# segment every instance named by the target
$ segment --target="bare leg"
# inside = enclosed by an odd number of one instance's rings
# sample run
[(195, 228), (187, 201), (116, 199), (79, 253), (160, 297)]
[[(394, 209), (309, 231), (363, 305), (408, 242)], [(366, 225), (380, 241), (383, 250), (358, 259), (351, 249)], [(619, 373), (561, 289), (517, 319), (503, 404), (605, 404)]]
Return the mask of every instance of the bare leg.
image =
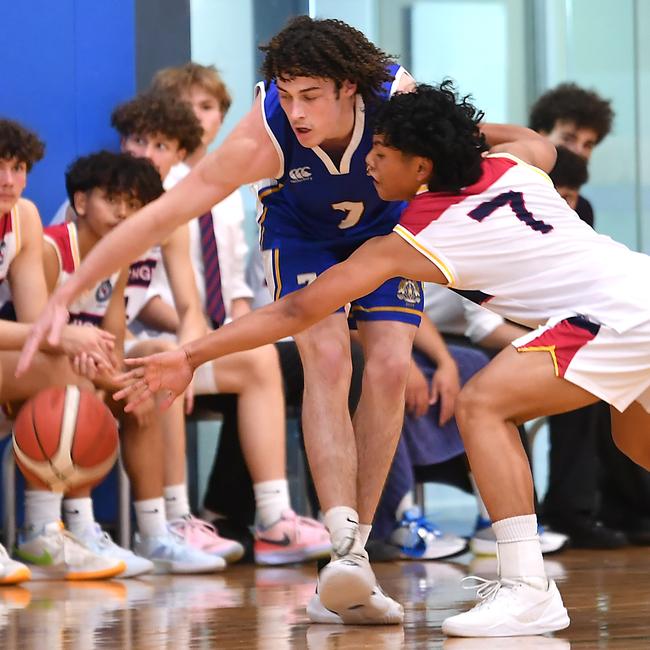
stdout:
[(493, 522), (510, 517), (534, 513), (532, 475), (516, 428), (517, 424), (536, 417), (572, 410), (597, 401), (595, 397), (583, 389), (555, 375), (550, 355), (545, 352), (518, 352), (509, 346), (463, 387), (456, 404), (456, 417), (473, 473), (483, 499)]
[(370, 524), (373, 519), (395, 451), (402, 427), (404, 414), (404, 394), (411, 358), (412, 343), (417, 327), (405, 323), (388, 321), (375, 322), (359, 322), (359, 328), (365, 356), (365, 363), (361, 398), (354, 417), (354, 430), (356, 439), (358, 459), (357, 488), (357, 505), (361, 523)]
[(350, 338), (345, 315), (336, 313), (298, 335), (296, 339), (304, 369), (303, 425), (306, 451), (315, 485), (322, 509), (326, 511), (335, 506), (346, 506), (357, 510), (356, 480), (357, 472), (357, 448), (347, 403), (351, 374)]
[(650, 470), (650, 415), (639, 403), (634, 402), (622, 413), (610, 406), (612, 425), (612, 435), (615, 443), (619, 449), (635, 462), (647, 470)]
[(238, 395), (238, 425), (242, 451), (248, 468), (254, 483), (286, 478), (285, 427), (285, 416), (282, 380), (278, 356), (274, 346), (269, 345), (248, 351), (234, 354), (215, 360), (212, 364), (218, 391), (222, 393), (234, 393)]

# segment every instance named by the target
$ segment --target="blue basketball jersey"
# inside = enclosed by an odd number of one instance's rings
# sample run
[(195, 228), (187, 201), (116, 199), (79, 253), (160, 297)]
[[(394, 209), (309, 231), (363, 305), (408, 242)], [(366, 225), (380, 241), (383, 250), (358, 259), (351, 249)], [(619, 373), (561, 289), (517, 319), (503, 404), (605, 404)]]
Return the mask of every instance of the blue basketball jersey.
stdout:
[[(337, 166), (320, 147), (306, 148), (299, 143), (280, 104), (279, 95), (275, 82), (266, 84), (262, 82), (257, 87), (267, 131), (280, 155), (281, 165), (278, 178), (266, 180), (256, 184), (261, 207), (258, 217), (262, 249), (272, 249), (285, 239), (308, 240), (334, 244), (360, 243), (372, 237), (390, 233), (398, 221), (405, 204), (401, 202), (386, 202), (379, 198), (371, 180), (366, 173), (365, 158), (372, 146), (373, 127), (372, 110), (367, 110), (360, 95), (356, 96), (354, 125), (351, 140)], [(380, 94), (380, 101), (387, 101), (396, 89), (405, 69), (393, 64), (390, 68), (391, 79), (383, 84)]]

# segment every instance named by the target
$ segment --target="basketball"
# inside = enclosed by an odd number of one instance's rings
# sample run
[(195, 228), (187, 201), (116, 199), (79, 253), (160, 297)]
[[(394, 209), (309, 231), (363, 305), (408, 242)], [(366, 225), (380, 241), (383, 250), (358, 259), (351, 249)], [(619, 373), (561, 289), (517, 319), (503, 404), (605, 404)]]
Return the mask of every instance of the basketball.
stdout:
[(106, 405), (91, 392), (70, 385), (64, 387), (52, 387), (41, 391), (23, 405), (15, 421), (13, 431), (13, 449), (17, 464), (28, 480), (57, 492), (65, 492), (73, 488), (92, 486), (100, 482), (112, 467), (118, 455), (118, 434), (114, 417)]

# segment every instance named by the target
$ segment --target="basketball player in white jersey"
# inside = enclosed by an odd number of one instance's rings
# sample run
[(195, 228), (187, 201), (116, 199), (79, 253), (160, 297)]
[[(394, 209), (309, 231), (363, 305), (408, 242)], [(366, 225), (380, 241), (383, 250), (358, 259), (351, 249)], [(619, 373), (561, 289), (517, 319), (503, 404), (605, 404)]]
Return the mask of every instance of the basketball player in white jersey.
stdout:
[(162, 389), (177, 395), (191, 379), (192, 368), (210, 358), (295, 333), (396, 274), (445, 285), (534, 330), (514, 341), (464, 387), (457, 401), (456, 416), (476, 480), (492, 520), (498, 544), (499, 578), (492, 582), (480, 579), (480, 603), (470, 611), (444, 620), (443, 632), (460, 636), (508, 636), (542, 634), (569, 626), (569, 619), (556, 586), (545, 574), (533, 510), (532, 477), (515, 425), (535, 417), (566, 411), (603, 399), (611, 405), (612, 433), (617, 445), (638, 464), (650, 468), (650, 298), (645, 288), (650, 272), (650, 257), (633, 251), (584, 225), (554, 189), (545, 172), (553, 167), (556, 149), (545, 139), (524, 127), (478, 123), (482, 116), (466, 99), (458, 99), (448, 81), (438, 89), (421, 85), (414, 93), (396, 95), (378, 117), (373, 147), (367, 158), (368, 170), (381, 197), (411, 200), (393, 234), (369, 241), (346, 261), (329, 270), (308, 287), (221, 330), (174, 353), (132, 362), (141, 366), (130, 374), (134, 402)]
[[(35, 319), (46, 302), (47, 294), (42, 265), (42, 226), (37, 208), (30, 200), (20, 197), (26, 185), (28, 171), (43, 156), (44, 146), (37, 136), (14, 121), (0, 119), (0, 298), (1, 302), (0, 327), (0, 400), (10, 418), (20, 403), (46, 387), (88, 383), (74, 373), (69, 360), (82, 354), (110, 366), (114, 342), (110, 334), (70, 325), (64, 328), (65, 336), (57, 347), (42, 346), (36, 357), (36, 365), (24, 376), (14, 377), (20, 350), (29, 332), (29, 323)], [(61, 529), (58, 523), (61, 498), (58, 494), (58, 512), (54, 528), (49, 535), (48, 559), (41, 562), (54, 572), (80, 578), (98, 578), (115, 576), (124, 569), (121, 562), (96, 556)], [(29, 578), (32, 571), (22, 563), (10, 559), (4, 548), (0, 545), (0, 585), (20, 582)], [(28, 485), (26, 500), (33, 509), (39, 510), (44, 498), (49, 499), (50, 492), (39, 489), (30, 490)], [(33, 513), (29, 507), (25, 515), (28, 524)]]

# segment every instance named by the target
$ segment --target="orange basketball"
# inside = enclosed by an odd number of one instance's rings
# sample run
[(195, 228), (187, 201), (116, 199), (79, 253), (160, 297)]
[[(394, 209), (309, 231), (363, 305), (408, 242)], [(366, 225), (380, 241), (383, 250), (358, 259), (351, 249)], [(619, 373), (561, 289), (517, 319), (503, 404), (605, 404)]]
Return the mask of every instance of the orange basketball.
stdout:
[(100, 482), (113, 466), (118, 454), (118, 433), (114, 418), (107, 406), (91, 392), (69, 385), (64, 388), (52, 387), (40, 392), (24, 404), (18, 414), (13, 427), (13, 448), (16, 461), (25, 477), (32, 482), (58, 492), (65, 492), (72, 488), (92, 486)]

